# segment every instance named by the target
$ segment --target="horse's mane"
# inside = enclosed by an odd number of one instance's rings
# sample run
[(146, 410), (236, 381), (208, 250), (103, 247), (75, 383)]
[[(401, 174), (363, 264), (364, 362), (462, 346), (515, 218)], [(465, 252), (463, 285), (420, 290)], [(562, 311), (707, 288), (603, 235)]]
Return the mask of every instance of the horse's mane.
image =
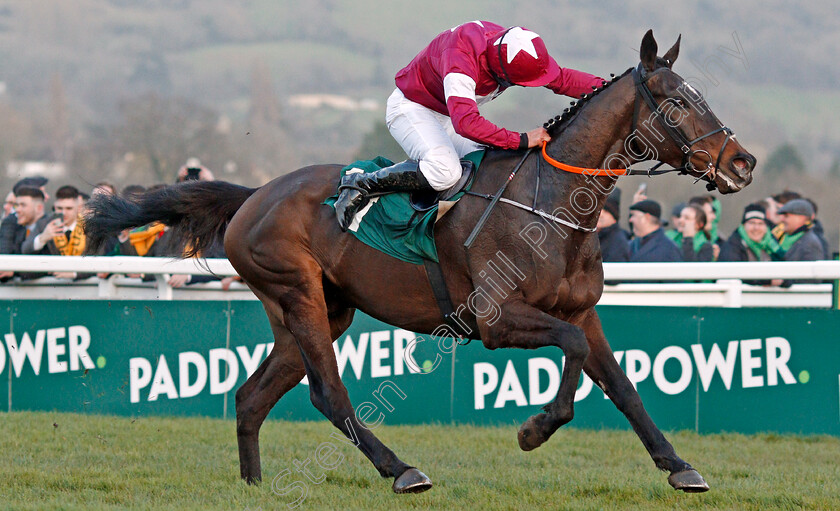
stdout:
[(570, 108), (564, 109), (563, 113), (550, 119), (543, 125), (552, 138), (564, 130), (572, 121), (583, 107), (595, 96), (626, 75), (633, 70), (632, 66), (619, 76), (612, 75), (611, 80), (603, 82), (602, 86), (593, 90), (591, 93), (584, 94), (580, 99), (571, 102)]

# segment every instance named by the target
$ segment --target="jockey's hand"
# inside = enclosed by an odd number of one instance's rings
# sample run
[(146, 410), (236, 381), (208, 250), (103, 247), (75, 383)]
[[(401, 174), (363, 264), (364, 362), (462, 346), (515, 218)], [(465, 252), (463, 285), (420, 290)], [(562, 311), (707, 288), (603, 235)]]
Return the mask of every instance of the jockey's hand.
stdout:
[(550, 141), (551, 138), (546, 129), (542, 127), (527, 132), (528, 142), (528, 148), (531, 148), (539, 146), (545, 141), (546, 142)]

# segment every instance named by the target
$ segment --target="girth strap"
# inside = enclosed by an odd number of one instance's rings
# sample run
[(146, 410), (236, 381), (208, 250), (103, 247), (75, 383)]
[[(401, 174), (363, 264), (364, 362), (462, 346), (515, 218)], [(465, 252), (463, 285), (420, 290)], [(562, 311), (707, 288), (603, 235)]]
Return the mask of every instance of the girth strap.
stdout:
[(462, 326), (454, 318), (454, 309), (443, 274), (440, 264), (432, 260), (424, 259), (424, 266), (431, 285), (434, 296), (446, 323), (454, 333), (460, 337), (459, 344), (463, 345), (467, 344), (471, 341), (468, 336), (470, 333), (463, 330)]

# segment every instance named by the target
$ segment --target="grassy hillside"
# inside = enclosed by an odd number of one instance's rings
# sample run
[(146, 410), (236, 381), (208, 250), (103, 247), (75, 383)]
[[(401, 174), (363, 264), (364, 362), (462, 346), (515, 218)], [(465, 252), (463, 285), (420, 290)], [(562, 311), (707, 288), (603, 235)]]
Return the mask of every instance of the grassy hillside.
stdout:
[[(490, 19), (506, 25), (523, 24), (541, 33), (561, 65), (576, 66), (603, 74), (622, 70), (635, 62), (641, 34), (653, 27), (663, 50), (683, 33), (680, 71), (697, 74), (694, 65), (720, 54), (720, 47), (734, 48), (733, 33), (741, 42), (747, 69), (725, 55), (727, 69), (712, 67), (724, 90), (754, 93), (782, 86), (817, 105), (825, 92), (836, 91), (840, 72), (833, 64), (840, 47), (836, 16), (830, 2), (813, 2), (803, 5), (779, 4), (771, 8), (756, 0), (736, 4), (717, 0), (692, 3), (665, 10), (656, 2), (647, 0), (628, 5), (616, 0), (584, 5), (564, 1), (534, 0), (527, 2), (429, 0), (420, 7), (415, 1), (399, 0), (389, 1), (387, 10), (374, 0), (253, 0), (241, 2), (179, 0), (173, 1), (79, 0), (72, 5), (56, 0), (21, 2), (0, 0), (0, 53), (5, 64), (0, 76), (18, 101), (33, 101), (47, 90), (44, 78), (57, 71), (64, 76), (70, 94), (103, 115), (107, 102), (143, 86), (191, 96), (196, 89), (206, 101), (233, 104), (236, 96), (247, 95), (249, 71), (255, 60), (262, 59), (272, 68), (279, 93), (322, 92), (384, 95), (390, 89), (394, 72), (405, 64), (435, 33), (472, 19)], [(167, 67), (154, 76), (139, 76), (148, 60), (161, 58)], [(812, 111), (792, 109), (791, 116), (771, 119), (775, 124), (808, 116)], [(762, 101), (729, 114), (743, 118), (751, 109), (760, 112), (768, 105)], [(109, 98), (91, 92), (106, 90)]]
[[(107, 177), (126, 185), (127, 176), (146, 176), (141, 167), (115, 174), (120, 158), (139, 151), (135, 144), (119, 138), (137, 124), (125, 117), (123, 104), (150, 93), (167, 98), (185, 98), (231, 121), (229, 158), (204, 154), (215, 170), (233, 163), (238, 172), (225, 178), (253, 185), (308, 163), (350, 161), (384, 113), (384, 103), (393, 86), (393, 77), (434, 34), (473, 19), (489, 19), (505, 25), (522, 24), (540, 33), (559, 64), (603, 75), (620, 72), (637, 62), (641, 34), (653, 28), (662, 54), (682, 33), (681, 53), (674, 70), (684, 76), (717, 82), (708, 91), (708, 100), (718, 115), (760, 161), (753, 189), (769, 194), (790, 186), (815, 197), (825, 194), (825, 179), (837, 187), (837, 177), (824, 177), (840, 160), (840, 131), (833, 115), (840, 103), (840, 69), (834, 64), (840, 51), (840, 21), (833, 2), (783, 3), (713, 0), (685, 3), (665, 9), (659, 1), (578, 3), (565, 0), (499, 1), (393, 0), (385, 4), (372, 0), (249, 0), (235, 3), (224, 0), (36, 0), (24, 2), (0, 0), (0, 81), (7, 87), (0, 94), (0, 113), (9, 121), (0, 127), (0, 168), (11, 159), (51, 159), (62, 146), (71, 155), (69, 180), (77, 184), (79, 175), (92, 183)], [(482, 110), (494, 123), (521, 131), (531, 129), (562, 110), (568, 102), (545, 91), (513, 90)], [(331, 108), (303, 109), (289, 105), (291, 94), (328, 93), (379, 101), (378, 111), (344, 111)], [(253, 142), (254, 70), (267, 69), (265, 85), (279, 107), (279, 122)], [(807, 177), (763, 175), (761, 166), (777, 146), (793, 142), (806, 164)], [(695, 194), (686, 187), (662, 186), (657, 198), (670, 205)], [(840, 219), (840, 207), (825, 199), (821, 212), (832, 223)], [(737, 222), (747, 194), (741, 194), (733, 215)], [(180, 150), (203, 153), (200, 143)]]
[[(353, 447), (331, 439), (334, 429), (324, 421), (315, 423), (267, 422), (261, 438), (264, 484), (252, 488), (239, 481), (234, 422), (194, 418), (124, 418), (52, 413), (14, 413), (2, 415), (3, 433), (0, 437), (0, 475), (3, 509), (258, 509), (283, 509), (300, 495), (297, 491), (282, 496), (271, 492), (271, 480), (285, 469), (294, 470), (294, 462), (309, 459), (322, 442), (335, 441), (342, 458), (321, 484), (307, 483), (308, 495), (298, 509), (556, 509), (727, 509), (752, 510), (840, 508), (840, 442), (837, 438), (734, 434), (701, 436), (686, 432), (669, 434), (679, 453), (700, 469), (713, 489), (704, 495), (686, 495), (672, 490), (632, 432), (560, 430), (550, 442), (529, 454), (518, 450), (515, 426), (496, 428), (438, 426), (383, 426), (375, 431), (403, 459), (428, 473), (436, 487), (421, 495), (395, 495), (390, 491), (391, 480), (382, 480), (364, 457)], [(294, 471), (277, 485), (279, 490), (304, 477)], [(321, 469), (312, 469), (313, 477), (321, 476)]]

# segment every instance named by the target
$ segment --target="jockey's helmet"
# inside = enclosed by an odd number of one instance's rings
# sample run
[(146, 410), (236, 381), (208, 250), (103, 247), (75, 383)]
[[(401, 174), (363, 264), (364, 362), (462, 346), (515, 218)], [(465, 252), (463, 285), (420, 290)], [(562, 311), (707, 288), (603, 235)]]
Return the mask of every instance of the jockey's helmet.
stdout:
[(501, 84), (505, 86), (517, 85), (526, 86), (545, 86), (554, 80), (560, 73), (559, 67), (553, 58), (549, 55), (544, 42), (540, 36), (533, 32), (518, 26), (514, 26), (495, 36), (488, 41), (487, 58), (489, 66)]

